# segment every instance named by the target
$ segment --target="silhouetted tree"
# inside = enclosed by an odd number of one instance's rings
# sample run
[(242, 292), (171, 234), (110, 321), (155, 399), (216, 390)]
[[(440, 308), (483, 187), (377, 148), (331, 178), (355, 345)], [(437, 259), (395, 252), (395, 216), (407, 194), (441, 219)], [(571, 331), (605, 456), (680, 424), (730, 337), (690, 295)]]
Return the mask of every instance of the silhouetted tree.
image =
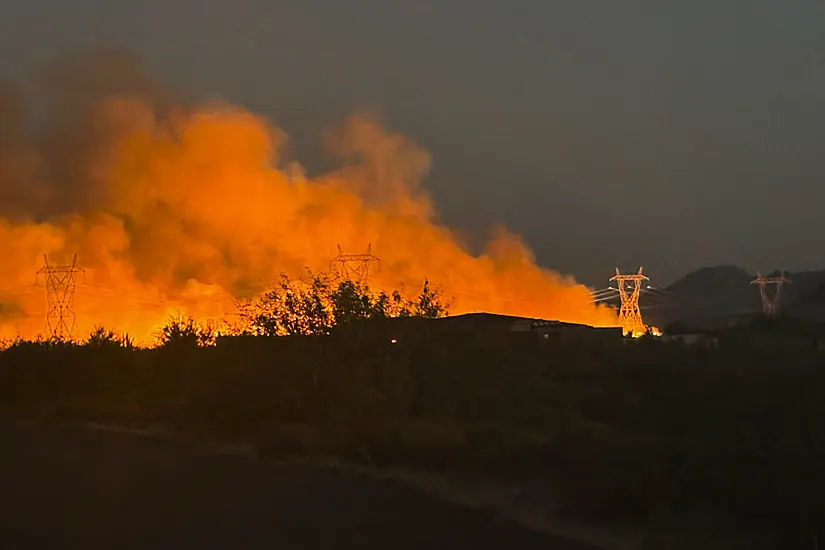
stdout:
[(330, 283), (324, 276), (314, 275), (309, 283), (291, 280), (287, 275), (282, 275), (279, 285), (248, 304), (238, 304), (240, 317), (246, 322), (253, 334), (270, 335), (311, 335), (326, 334), (334, 325), (365, 319), (378, 319), (416, 316), (434, 318), (447, 315), (447, 306), (443, 301), (438, 290), (433, 289), (427, 280), (417, 301), (406, 300), (397, 290), (389, 294), (382, 292), (375, 294), (365, 285), (347, 280)]
[(348, 280), (341, 281), (331, 294), (333, 318), (336, 325), (362, 319), (385, 316), (383, 309), (380, 315), (376, 315), (376, 312), (379, 307), (378, 301), (373, 302), (366, 287)]
[(429, 281), (425, 278), (424, 286), (414, 307), (415, 316), (427, 318), (439, 318), (448, 315), (448, 304), (444, 303), (438, 290), (430, 287)]

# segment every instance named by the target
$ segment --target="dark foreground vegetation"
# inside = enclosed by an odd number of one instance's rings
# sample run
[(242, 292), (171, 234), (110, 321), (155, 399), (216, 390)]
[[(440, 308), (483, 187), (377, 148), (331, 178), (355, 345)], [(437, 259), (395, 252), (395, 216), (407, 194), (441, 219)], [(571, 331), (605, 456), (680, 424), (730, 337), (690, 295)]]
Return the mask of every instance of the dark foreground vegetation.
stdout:
[(0, 404), (8, 417), (61, 421), (90, 421), (132, 426), (164, 426), (191, 433), (249, 441), (270, 458), (335, 457), (379, 467), (397, 466), (432, 471), (474, 473), (484, 477), (510, 480), (533, 488), (535, 500), (546, 499), (559, 515), (592, 521), (682, 524), (688, 528), (722, 524), (750, 534), (756, 542), (743, 548), (812, 548), (825, 520), (825, 360), (815, 348), (750, 347), (741, 336), (712, 350), (643, 339), (614, 347), (551, 344), (523, 335), (434, 330), (439, 321), (376, 319), (343, 324), (329, 334), (309, 336), (243, 336), (217, 340), (217, 345), (202, 346), (184, 324), (170, 328), (163, 346), (140, 350), (102, 330), (82, 344), (19, 341), (0, 353)]

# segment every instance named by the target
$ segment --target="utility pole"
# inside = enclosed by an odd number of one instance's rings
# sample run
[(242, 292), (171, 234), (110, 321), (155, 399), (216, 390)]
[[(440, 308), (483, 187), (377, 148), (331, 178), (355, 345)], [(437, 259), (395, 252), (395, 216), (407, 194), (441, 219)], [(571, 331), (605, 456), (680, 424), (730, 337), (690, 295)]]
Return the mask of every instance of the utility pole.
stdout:
[(639, 302), (642, 282), (649, 279), (642, 272), (641, 266), (636, 274), (632, 274), (622, 275), (617, 266), (616, 273), (609, 281), (616, 281), (621, 301), (619, 316), (619, 321), (623, 329), (624, 334), (629, 334), (633, 336), (639, 336), (645, 333), (645, 326), (643, 322)]
[[(782, 285), (786, 283), (790, 284), (792, 282), (785, 277), (784, 271), (781, 272), (779, 276), (769, 277), (764, 277), (757, 269), (757, 275), (756, 279), (752, 280), (750, 284), (758, 284), (762, 301), (763, 312), (766, 316), (773, 317), (777, 316), (779, 309)], [(772, 297), (768, 295), (767, 285), (775, 285), (776, 289)]]
[(343, 254), (340, 244), (338, 247), (338, 255), (330, 260), (330, 272), (333, 276), (342, 280), (347, 280), (365, 285), (368, 284), (370, 275), (373, 270), (380, 271), (380, 259), (371, 253), (371, 245), (370, 243), (365, 254)]
[(51, 265), (44, 254), (44, 267), (37, 271), (38, 283), (40, 274), (45, 276), (48, 306), (46, 317), (46, 329), (53, 339), (66, 341), (71, 340), (76, 318), (74, 306), (77, 277), (77, 273), (86, 273), (83, 269), (77, 265), (77, 254), (75, 254), (71, 265)]

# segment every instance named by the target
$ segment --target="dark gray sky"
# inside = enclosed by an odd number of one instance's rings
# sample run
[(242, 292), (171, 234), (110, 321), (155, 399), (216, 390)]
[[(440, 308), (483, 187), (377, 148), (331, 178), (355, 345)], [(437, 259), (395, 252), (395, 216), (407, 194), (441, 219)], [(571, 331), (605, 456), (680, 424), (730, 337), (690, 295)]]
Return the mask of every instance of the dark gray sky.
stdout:
[(477, 234), (498, 220), (525, 236), (543, 264), (569, 272), (586, 282), (602, 287), (616, 264), (629, 271), (641, 263), (660, 285), (704, 264), (735, 263), (752, 270), (824, 268), (823, 165), (825, 146), (825, 4), (820, 0), (712, 0), (629, 2), (610, 0), (543, 1), (437, 0), (306, 0), (287, 3), (270, 0), (6, 0), (0, 3), (0, 74), (19, 78), (59, 54), (104, 40), (135, 51), (161, 80), (195, 97), (220, 95), (272, 118), (295, 138), (300, 158), (310, 166), (317, 161), (321, 129), (362, 105), (382, 107), (392, 127), (409, 135), (433, 153), (435, 167), (428, 182), (445, 223)]

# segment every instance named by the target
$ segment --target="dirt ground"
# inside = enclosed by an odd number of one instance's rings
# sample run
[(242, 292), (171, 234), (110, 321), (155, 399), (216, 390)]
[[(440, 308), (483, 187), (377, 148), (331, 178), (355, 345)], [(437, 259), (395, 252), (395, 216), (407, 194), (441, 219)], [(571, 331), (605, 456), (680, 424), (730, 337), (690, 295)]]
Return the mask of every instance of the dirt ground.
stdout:
[(224, 455), (186, 444), (158, 440), (128, 433), (36, 426), (0, 426), (0, 490), (4, 498), (0, 520), (0, 548), (164, 549), (271, 548), (288, 549), (347, 548), (391, 550), (444, 548), (452, 550), (488, 548), (560, 550), (598, 550), (594, 547), (520, 527), (478, 510), (467, 509), (388, 484), (308, 467), (278, 466), (240, 456)]

